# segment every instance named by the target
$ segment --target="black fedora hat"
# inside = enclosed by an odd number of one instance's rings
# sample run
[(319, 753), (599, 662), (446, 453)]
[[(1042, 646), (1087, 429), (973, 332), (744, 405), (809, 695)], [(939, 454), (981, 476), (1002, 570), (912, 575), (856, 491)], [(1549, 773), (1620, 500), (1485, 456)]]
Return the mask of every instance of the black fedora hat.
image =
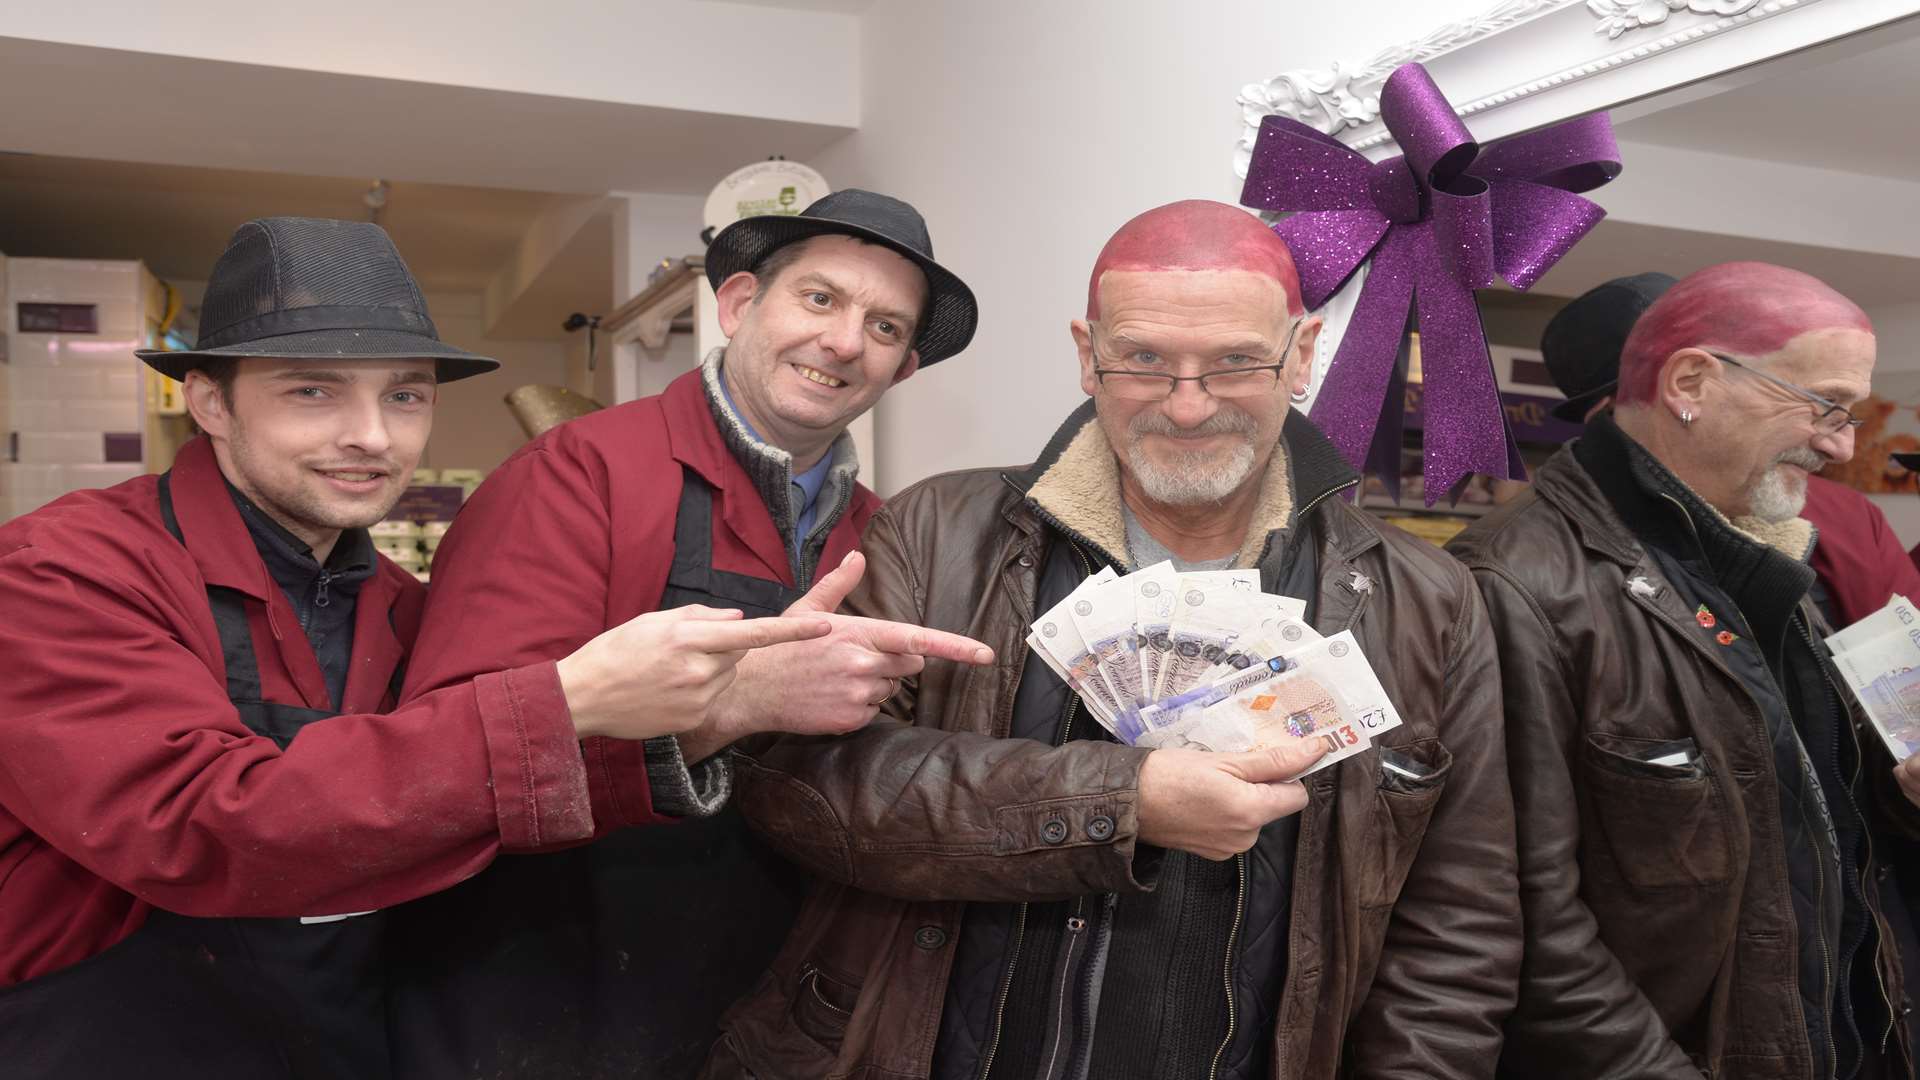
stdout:
[(744, 218), (726, 227), (713, 240), (706, 253), (705, 272), (714, 289), (737, 272), (750, 271), (776, 249), (796, 241), (820, 235), (848, 235), (889, 248), (915, 263), (926, 275), (929, 288), (928, 304), (914, 342), (923, 368), (963, 351), (975, 332), (978, 317), (975, 296), (965, 283), (934, 260), (930, 237), (924, 219), (911, 205), (894, 198), (858, 189), (846, 189), (821, 197), (797, 215), (761, 215)]
[(1572, 300), (1550, 320), (1541, 338), (1541, 352), (1548, 373), (1567, 399), (1552, 409), (1553, 416), (1572, 423), (1581, 423), (1593, 405), (1616, 389), (1622, 350), (1637, 318), (1676, 282), (1676, 278), (1663, 273), (1652, 272), (1610, 280)]
[(436, 361), (438, 382), (448, 382), (498, 369), (498, 360), (472, 354), (440, 341), (417, 284), (385, 230), (373, 223), (273, 216), (241, 225), (214, 266), (202, 303), (198, 338), (192, 351), (136, 350), (137, 357), (176, 381), (211, 359), (237, 357), (302, 358), (341, 360), (428, 359)]

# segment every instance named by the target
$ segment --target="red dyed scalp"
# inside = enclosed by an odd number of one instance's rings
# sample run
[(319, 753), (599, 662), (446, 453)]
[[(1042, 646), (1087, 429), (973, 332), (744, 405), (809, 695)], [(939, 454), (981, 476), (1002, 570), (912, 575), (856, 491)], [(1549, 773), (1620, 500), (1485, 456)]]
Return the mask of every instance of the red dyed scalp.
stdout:
[(1098, 257), (1090, 278), (1087, 318), (1096, 321), (1100, 316), (1100, 282), (1109, 270), (1181, 271), (1245, 270), (1277, 280), (1285, 289), (1289, 313), (1298, 314), (1303, 310), (1297, 269), (1287, 245), (1269, 228), (1241, 208), (1206, 200), (1188, 200), (1168, 204), (1138, 215), (1122, 226), (1109, 240)]
[(1687, 347), (1699, 347), (1751, 358), (1767, 357), (1804, 333), (1830, 329), (1855, 329), (1872, 333), (1871, 321), (1858, 306), (1820, 280), (1798, 271), (1761, 262), (1733, 262), (1707, 267), (1678, 281), (1638, 319), (1622, 351), (1618, 401), (1626, 405), (1653, 401), (1661, 369), (1672, 354)]

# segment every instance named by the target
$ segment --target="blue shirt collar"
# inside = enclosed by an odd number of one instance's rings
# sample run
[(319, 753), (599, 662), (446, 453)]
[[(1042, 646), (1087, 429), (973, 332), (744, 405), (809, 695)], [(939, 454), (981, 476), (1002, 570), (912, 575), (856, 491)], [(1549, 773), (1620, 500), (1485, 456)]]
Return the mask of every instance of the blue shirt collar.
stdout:
[[(814, 465), (804, 471), (792, 474), (792, 482), (802, 489), (805, 501), (798, 516), (806, 516), (805, 512), (812, 509), (823, 486), (835, 456), (830, 448)], [(732, 399), (723, 368), (717, 380), (726, 407), (755, 441), (768, 445), (772, 445), (757, 431)]]

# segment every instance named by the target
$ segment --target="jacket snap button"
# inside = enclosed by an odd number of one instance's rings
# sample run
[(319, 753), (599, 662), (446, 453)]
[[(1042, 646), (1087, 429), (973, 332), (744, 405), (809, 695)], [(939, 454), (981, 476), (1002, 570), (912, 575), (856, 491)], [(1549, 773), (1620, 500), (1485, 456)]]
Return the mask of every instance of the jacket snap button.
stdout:
[(947, 935), (944, 930), (936, 926), (928, 925), (918, 929), (914, 936), (915, 945), (924, 950), (930, 951), (938, 949), (946, 943)]
[(1017, 560), (1019, 565), (1026, 568), (1030, 568), (1034, 565), (1034, 561), (1031, 555), (1023, 554)]
[(1102, 814), (1091, 819), (1087, 826), (1088, 837), (1096, 841), (1104, 841), (1110, 838), (1114, 832), (1114, 821), (1109, 817)]
[(1043, 823), (1041, 833), (1043, 840), (1050, 844), (1059, 844), (1066, 839), (1068, 832), (1068, 826), (1062, 818), (1052, 818)]

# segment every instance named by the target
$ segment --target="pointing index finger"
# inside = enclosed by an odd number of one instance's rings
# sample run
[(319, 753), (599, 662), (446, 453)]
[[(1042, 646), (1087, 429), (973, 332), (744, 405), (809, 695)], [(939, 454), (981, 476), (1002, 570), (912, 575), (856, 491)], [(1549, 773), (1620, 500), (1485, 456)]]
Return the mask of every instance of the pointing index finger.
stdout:
[(690, 625), (686, 631), (688, 643), (700, 651), (711, 653), (737, 652), (824, 636), (831, 631), (831, 624), (824, 618), (801, 616), (774, 616), (727, 622), (702, 622)]
[(917, 655), (980, 665), (993, 663), (994, 652), (981, 642), (958, 634), (902, 623), (882, 620), (864, 619), (866, 634), (870, 647), (882, 652)]

